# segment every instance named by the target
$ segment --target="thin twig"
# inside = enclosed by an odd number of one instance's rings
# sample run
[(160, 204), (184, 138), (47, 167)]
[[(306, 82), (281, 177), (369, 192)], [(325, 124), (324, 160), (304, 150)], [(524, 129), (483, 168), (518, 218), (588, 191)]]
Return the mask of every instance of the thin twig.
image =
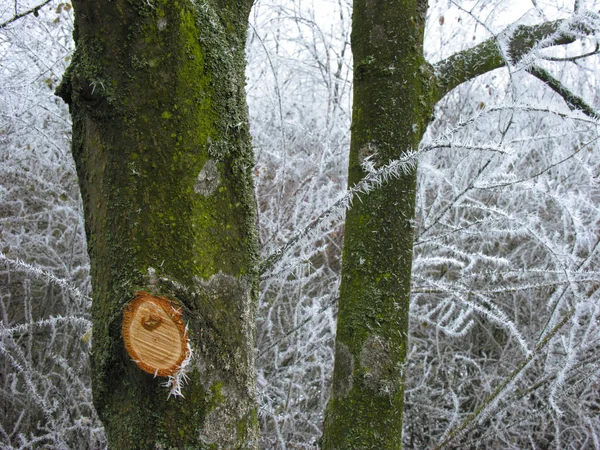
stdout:
[(12, 18), (1, 24), (0, 25), (0, 29), (4, 28), (8, 25), (28, 15), (33, 13), (36, 18), (40, 9), (48, 4), (54, 0), (45, 0), (44, 2), (24, 12), (17, 14)]
[(566, 314), (560, 322), (537, 344), (534, 352), (521, 361), (509, 376), (486, 398), (484, 402), (457, 427), (450, 433), (446, 439), (435, 447), (434, 450), (440, 450), (447, 447), (453, 440), (464, 435), (474, 421), (482, 415), (489, 406), (505, 392), (509, 384), (513, 382), (540, 353), (540, 352), (562, 328), (574, 316), (575, 309)]
[(573, 93), (547, 71), (541, 67), (533, 66), (527, 69), (527, 72), (531, 74), (543, 82), (549, 87), (563, 98), (571, 110), (579, 110), (589, 117), (596, 119), (600, 119), (600, 114), (596, 111), (581, 98)]

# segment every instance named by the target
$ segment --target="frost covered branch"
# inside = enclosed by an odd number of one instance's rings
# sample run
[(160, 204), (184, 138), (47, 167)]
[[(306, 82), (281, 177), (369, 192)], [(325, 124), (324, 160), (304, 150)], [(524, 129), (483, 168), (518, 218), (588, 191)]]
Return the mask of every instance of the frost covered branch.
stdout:
[(10, 24), (30, 14), (32, 14), (37, 17), (39, 14), (39, 10), (54, 0), (46, 0), (38, 5), (28, 10), (21, 13), (17, 14), (11, 18), (0, 24), (0, 29), (4, 28)]
[[(437, 88), (436, 97), (440, 99), (457, 86), (493, 70), (512, 64), (520, 63), (533, 50), (569, 44), (573, 42), (579, 37), (594, 34), (600, 29), (598, 15), (591, 13), (582, 13), (567, 20), (561, 20), (532, 25), (510, 26), (497, 36), (492, 37), (474, 47), (459, 52), (439, 62), (434, 65), (435, 81)], [(550, 86), (560, 95), (565, 97), (566, 103), (580, 105), (576, 108), (584, 110), (581, 105), (585, 102), (566, 89), (560, 89)]]
[[(377, 169), (372, 166), (366, 167), (367, 172), (366, 176), (353, 186), (317, 217), (285, 243), (282, 247), (270, 255), (263, 262), (259, 271), (262, 276), (277, 265), (287, 253), (302, 241), (311, 240), (315, 234), (324, 228), (333, 228), (342, 218), (346, 209), (351, 206), (352, 202), (356, 199), (360, 200), (360, 195), (368, 193), (390, 180), (398, 177), (402, 174), (416, 169), (419, 152), (411, 152), (401, 159), (393, 161)], [(366, 164), (370, 164), (367, 159)]]

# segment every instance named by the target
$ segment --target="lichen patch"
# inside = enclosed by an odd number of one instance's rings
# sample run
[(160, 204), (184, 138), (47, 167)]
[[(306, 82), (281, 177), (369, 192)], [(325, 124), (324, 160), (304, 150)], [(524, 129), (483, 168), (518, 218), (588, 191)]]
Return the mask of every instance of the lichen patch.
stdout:
[(220, 182), (220, 175), (215, 161), (210, 158), (205, 164), (198, 176), (194, 185), (194, 191), (197, 193), (206, 197), (214, 193)]
[[(218, 387), (218, 403), (210, 412), (205, 419), (204, 426), (201, 431), (200, 440), (205, 444), (207, 448), (249, 448), (254, 448), (251, 443), (257, 441), (258, 437), (253, 427), (249, 425), (253, 413), (254, 405), (252, 399), (248, 400), (243, 393), (224, 387)], [(216, 389), (211, 389), (214, 395)], [(230, 419), (235, 417), (235, 421)], [(239, 446), (242, 442), (244, 446)]]
[(362, 347), (360, 355), (360, 364), (363, 374), (363, 380), (365, 385), (378, 395), (393, 396), (401, 388), (403, 381), (403, 372), (401, 364), (396, 364), (389, 348), (389, 343), (381, 337), (377, 335), (371, 335), (365, 341)]
[(252, 285), (250, 281), (244, 277), (239, 278), (220, 272), (205, 280), (195, 277), (195, 288), (199, 295), (199, 301), (204, 302), (202, 308), (221, 309), (227, 313), (214, 314), (215, 320), (204, 328), (204, 334), (207, 341), (221, 342), (221, 345), (229, 345), (231, 350), (211, 355), (216, 364), (228, 373), (239, 380), (238, 385), (245, 384), (248, 394), (253, 396), (255, 389), (253, 377), (249, 372), (255, 365), (255, 357), (252, 345), (254, 341), (253, 320), (255, 313), (251, 293)]
[(375, 160), (378, 154), (376, 145), (370, 142), (365, 145), (359, 149), (358, 155), (360, 164), (364, 166), (369, 162), (373, 165), (373, 169), (377, 165)]

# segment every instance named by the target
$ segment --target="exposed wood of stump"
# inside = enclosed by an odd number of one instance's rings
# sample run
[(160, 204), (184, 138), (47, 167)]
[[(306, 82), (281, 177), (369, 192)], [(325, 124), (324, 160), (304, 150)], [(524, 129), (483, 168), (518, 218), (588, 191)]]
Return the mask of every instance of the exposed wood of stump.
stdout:
[(144, 292), (136, 292), (136, 298), (126, 306), (123, 313), (122, 332), (126, 349), (131, 357), (141, 369), (150, 374), (165, 377), (174, 375), (180, 368), (188, 353), (188, 338), (186, 328), (181, 318), (181, 312), (165, 297), (157, 297)]

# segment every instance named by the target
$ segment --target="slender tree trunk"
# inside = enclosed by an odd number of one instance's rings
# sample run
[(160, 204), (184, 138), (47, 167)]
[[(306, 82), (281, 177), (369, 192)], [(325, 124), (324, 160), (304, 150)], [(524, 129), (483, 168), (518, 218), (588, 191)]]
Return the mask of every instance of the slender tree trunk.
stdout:
[[(402, 422), (405, 360), (407, 344), (416, 178), (416, 170), (411, 170), (398, 178), (385, 182), (382, 187), (358, 199), (347, 212), (346, 219), (332, 395), (326, 413), (322, 449), (400, 449), (402, 442)], [(354, 58), (354, 101), (348, 185), (353, 186), (364, 177), (363, 161), (369, 156), (376, 167), (402, 157), (407, 151), (416, 150), (431, 118), (435, 104), (459, 84), (511, 63), (517, 63), (541, 40), (551, 38), (544, 47), (573, 43), (577, 35), (566, 29), (561, 31), (562, 21), (509, 28), (503, 34), (508, 46), (502, 51), (495, 37), (451, 56), (432, 67), (423, 57), (423, 36), (428, 0), (354, 0), (352, 47)], [(599, 117), (593, 108), (544, 70), (533, 66), (527, 70), (562, 97), (570, 108), (580, 110), (591, 117)], [(571, 26), (579, 33), (592, 33), (585, 23)]]
[[(76, 53), (58, 93), (70, 106), (73, 122), (73, 152), (82, 193), (93, 286), (93, 341), (92, 354), (94, 403), (106, 430), (111, 449), (195, 448), (256, 448), (257, 432), (254, 378), (254, 327), (256, 291), (257, 244), (255, 232), (255, 206), (251, 173), (253, 164), (244, 91), (244, 45), (251, 0), (74, 0)], [(125, 351), (121, 334), (122, 310), (140, 290), (167, 297), (182, 308), (194, 355), (184, 397), (168, 398), (168, 390), (162, 386), (165, 379), (141, 372)]]
[[(406, 355), (413, 237), (413, 222), (416, 188), (416, 170), (413, 169), (357, 200), (347, 212), (346, 221), (332, 397), (327, 409), (322, 449), (400, 449), (402, 441), (402, 420), (404, 385), (404, 363)], [(354, 57), (354, 100), (348, 185), (353, 186), (365, 176), (362, 164), (366, 157), (371, 157), (377, 168), (417, 148), (432, 114), (433, 100), (430, 96), (432, 73), (423, 56), (423, 38), (427, 1), (354, 0), (352, 46)]]

